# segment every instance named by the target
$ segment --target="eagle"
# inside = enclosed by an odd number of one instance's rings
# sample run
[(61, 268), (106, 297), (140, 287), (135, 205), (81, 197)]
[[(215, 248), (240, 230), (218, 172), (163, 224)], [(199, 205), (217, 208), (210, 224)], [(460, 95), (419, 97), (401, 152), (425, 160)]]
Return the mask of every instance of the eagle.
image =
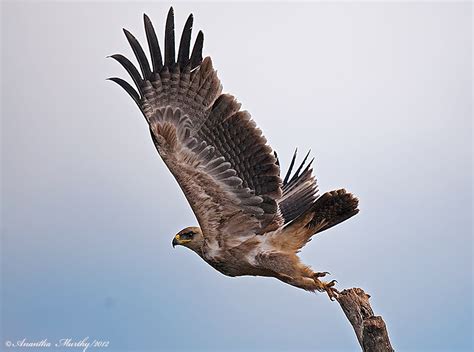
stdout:
[(297, 153), (296, 149), (285, 177), (281, 176), (279, 159), (248, 112), (242, 109), (234, 96), (222, 92), (222, 86), (210, 58), (202, 56), (204, 36), (202, 31), (198, 32), (191, 51), (192, 14), (188, 17), (183, 29), (176, 55), (173, 7), (166, 18), (163, 54), (151, 19), (144, 13), (144, 25), (151, 61), (148, 60), (140, 43), (128, 30), (123, 30), (141, 70), (122, 54), (111, 55), (131, 76), (136, 89), (123, 79), (115, 77), (109, 79), (122, 87), (136, 103), (146, 119), (154, 146), (179, 185), (195, 214), (199, 226), (188, 227), (178, 232), (172, 239), (172, 246), (185, 246), (222, 274), (233, 277), (248, 275), (276, 278), (287, 284), (312, 292), (326, 292), (331, 300), (337, 297), (336, 281), (322, 281), (329, 272), (316, 272), (302, 262), (297, 254), (313, 236), (350, 218), (358, 213), (358, 199), (342, 188), (319, 195), (317, 183), (307, 154), (293, 173)]

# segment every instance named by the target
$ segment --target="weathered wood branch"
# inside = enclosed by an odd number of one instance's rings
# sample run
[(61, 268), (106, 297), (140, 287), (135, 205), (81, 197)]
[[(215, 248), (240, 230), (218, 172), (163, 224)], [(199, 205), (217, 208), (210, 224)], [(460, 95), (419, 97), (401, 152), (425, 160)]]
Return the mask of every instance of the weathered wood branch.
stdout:
[(349, 321), (353, 327), (360, 345), (364, 352), (392, 352), (394, 351), (390, 343), (386, 325), (381, 316), (375, 316), (369, 302), (370, 295), (366, 294), (361, 288), (353, 288), (344, 290), (338, 294), (337, 300)]

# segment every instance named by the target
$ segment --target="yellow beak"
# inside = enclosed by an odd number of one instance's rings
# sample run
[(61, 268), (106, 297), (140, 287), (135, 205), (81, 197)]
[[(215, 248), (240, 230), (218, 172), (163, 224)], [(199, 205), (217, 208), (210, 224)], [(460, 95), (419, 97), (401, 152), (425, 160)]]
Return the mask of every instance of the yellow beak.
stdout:
[(189, 239), (181, 239), (179, 234), (177, 235), (176, 235), (172, 242), (173, 249), (176, 245), (182, 245), (186, 243), (191, 242), (191, 240)]

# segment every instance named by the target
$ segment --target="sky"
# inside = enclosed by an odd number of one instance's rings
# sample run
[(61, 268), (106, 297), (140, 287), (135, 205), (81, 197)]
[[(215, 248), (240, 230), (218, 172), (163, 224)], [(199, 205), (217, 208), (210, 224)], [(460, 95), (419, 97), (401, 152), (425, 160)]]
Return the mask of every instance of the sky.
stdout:
[[(105, 79), (112, 76), (128, 77), (120, 66), (105, 56), (119, 52), (133, 58), (121, 28), (126, 27), (145, 44), (142, 17), (145, 11), (152, 19), (162, 42), (164, 21), (171, 2), (16, 2), (2, 2), (1, 169), (1, 345), (19, 340), (56, 342), (66, 338), (110, 341), (106, 351), (357, 351), (357, 340), (340, 307), (322, 294), (311, 294), (269, 278), (226, 278), (189, 250), (170, 246), (175, 232), (197, 223), (180, 189), (153, 147), (146, 123), (132, 100), (117, 86)], [(315, 159), (315, 171), (321, 192), (344, 187), (360, 198), (360, 214), (314, 238), (300, 253), (304, 262), (338, 280), (338, 288), (361, 287), (370, 294), (374, 312), (384, 317), (394, 349), (401, 351), (468, 351), (473, 349), (472, 137), (472, 4), (440, 2), (232, 3), (173, 2), (179, 30), (190, 12), (194, 13), (195, 27), (205, 33), (204, 54), (212, 57), (225, 91), (234, 94), (261, 127), (271, 146), (279, 153), (284, 170), (296, 146), (301, 152), (311, 149)]]

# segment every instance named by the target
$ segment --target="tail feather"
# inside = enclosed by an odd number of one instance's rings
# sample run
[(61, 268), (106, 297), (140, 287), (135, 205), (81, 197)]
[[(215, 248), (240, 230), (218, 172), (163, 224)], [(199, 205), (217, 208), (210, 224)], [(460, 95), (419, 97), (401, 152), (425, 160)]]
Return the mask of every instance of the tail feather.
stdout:
[(347, 192), (343, 189), (325, 193), (314, 202), (310, 209), (285, 226), (282, 233), (278, 236), (278, 242), (283, 249), (289, 249), (298, 250), (302, 248), (306, 243), (310, 241), (312, 236), (328, 229), (346, 220), (355, 215), (359, 212), (358, 205), (358, 199), (350, 193)]
[(310, 222), (305, 226), (316, 229), (315, 234), (326, 230), (346, 220), (355, 215), (359, 212), (358, 205), (358, 199), (350, 193), (347, 193), (345, 189), (338, 190), (332, 191), (324, 194), (316, 200), (310, 211), (314, 213), (314, 215)]

